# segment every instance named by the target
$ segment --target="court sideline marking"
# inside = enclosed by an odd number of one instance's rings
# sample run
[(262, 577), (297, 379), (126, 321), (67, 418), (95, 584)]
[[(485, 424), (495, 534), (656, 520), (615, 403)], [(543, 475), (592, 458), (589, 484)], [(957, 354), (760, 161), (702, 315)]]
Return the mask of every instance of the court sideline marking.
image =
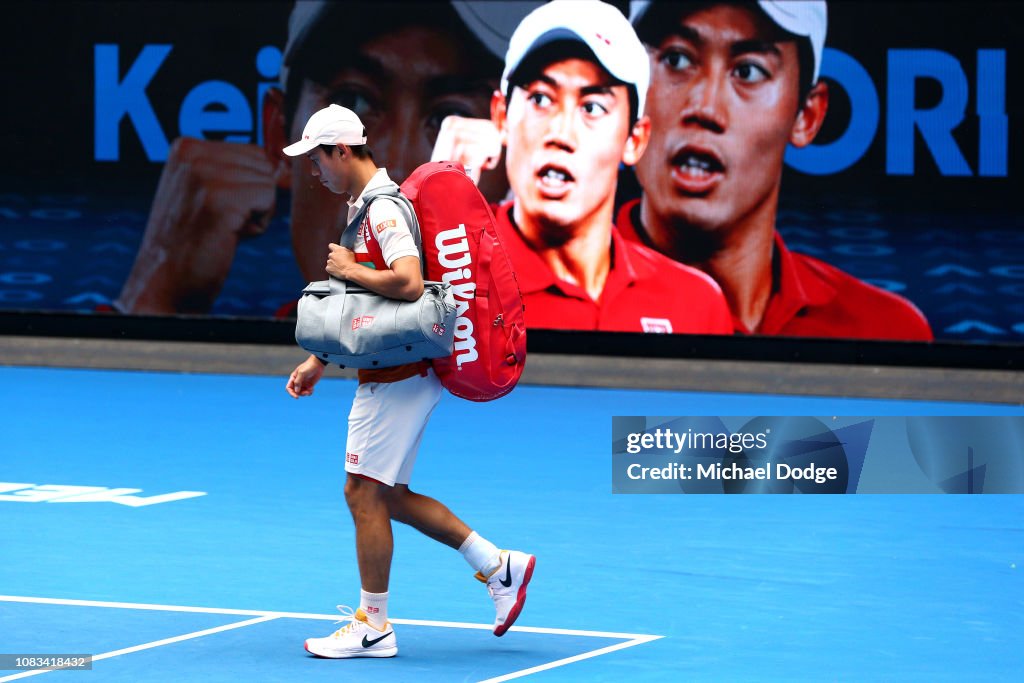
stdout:
[[(255, 618), (146, 643), (93, 656), (93, 662), (97, 661), (247, 626), (282, 618), (311, 619), (337, 621), (339, 615), (201, 607), (35, 597), (0, 595), (0, 601), (9, 602), (128, 609), (249, 616)], [(621, 639), (625, 641), (620, 643), (488, 679), (480, 683), (499, 683), (595, 657), (663, 638), (657, 635), (536, 627), (513, 626), (510, 631), (544, 634)], [(392, 623), (402, 625), (492, 630), (492, 624), (405, 619), (390, 619)], [(0, 683), (47, 673), (52, 669), (35, 669), (0, 678)]]

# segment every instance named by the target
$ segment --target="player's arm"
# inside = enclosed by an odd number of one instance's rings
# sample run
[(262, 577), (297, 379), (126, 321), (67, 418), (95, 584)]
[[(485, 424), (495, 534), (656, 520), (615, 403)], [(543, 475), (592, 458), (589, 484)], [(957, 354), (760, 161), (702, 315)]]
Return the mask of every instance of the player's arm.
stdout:
[(261, 147), (253, 145), (183, 138), (173, 142), (155, 194), (142, 241), (131, 270), (115, 303), (117, 309), (131, 314), (208, 313), (228, 276), (240, 239), (264, 232), (269, 223), (275, 204), (276, 170)]
[(432, 152), (431, 161), (455, 161), (461, 163), (474, 183), (478, 184), (482, 170), (490, 170), (496, 168), (500, 160), (502, 152), (502, 144), (499, 130), (490, 119), (475, 119), (451, 115), (443, 120)]
[(323, 375), (326, 362), (311, 354), (304, 362), (297, 366), (290, 376), (286, 384), (286, 391), (294, 398), (298, 398), (312, 395), (315, 385)]
[(389, 269), (379, 270), (365, 266), (357, 262), (352, 251), (339, 245), (331, 243), (326, 269), (329, 274), (354, 283), (388, 298), (416, 301), (422, 294), (424, 289), (419, 257), (411, 256), (402, 256), (393, 261)]

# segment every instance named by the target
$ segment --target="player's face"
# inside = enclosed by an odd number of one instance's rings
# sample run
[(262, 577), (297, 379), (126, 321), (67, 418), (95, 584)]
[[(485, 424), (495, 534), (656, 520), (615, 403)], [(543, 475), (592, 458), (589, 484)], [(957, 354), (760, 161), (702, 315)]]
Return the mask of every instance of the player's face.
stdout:
[[(303, 124), (312, 113), (334, 102), (355, 111), (367, 129), (368, 145), (378, 166), (386, 167), (391, 178), (399, 183), (420, 164), (429, 160), (440, 122), (449, 114), (486, 119), (491, 95), (498, 78), (483, 79), (462, 45), (464, 38), (452, 32), (434, 28), (407, 26), (364, 42), (359, 57), (338, 71), (326, 85), (304, 80), (288, 139), (300, 139)], [(300, 269), (307, 280), (321, 279), (328, 244), (337, 240), (347, 218), (346, 198), (328, 191), (312, 173), (309, 157), (299, 156), (292, 167), (292, 243)], [(481, 189), (496, 198), (504, 195), (507, 186), (499, 173), (492, 173), (499, 183), (495, 188), (482, 183)]]
[(510, 186), (516, 198), (515, 215), (518, 224), (535, 224), (548, 229), (556, 227), (567, 236), (579, 224), (606, 207), (609, 219), (616, 186), (618, 165), (623, 160), (630, 134), (629, 122), (630, 114), (629, 94), (626, 86), (616, 84), (607, 72), (592, 61), (573, 58), (549, 64), (534, 81), (513, 89), (504, 111), (498, 110), (495, 119), (506, 145), (506, 167)]
[(331, 192), (339, 195), (348, 192), (349, 179), (346, 171), (347, 167), (342, 160), (339, 149), (329, 154), (322, 148), (318, 146), (312, 150), (306, 155), (309, 161), (312, 176)]
[(650, 210), (674, 224), (684, 223), (707, 231), (725, 229), (762, 214), (774, 219), (785, 149), (794, 133), (798, 111), (799, 68), (796, 42), (785, 40), (776, 25), (755, 9), (734, 5), (716, 5), (681, 16), (678, 25), (658, 45), (651, 48), (652, 80), (646, 104), (652, 127), (650, 146), (636, 170)]

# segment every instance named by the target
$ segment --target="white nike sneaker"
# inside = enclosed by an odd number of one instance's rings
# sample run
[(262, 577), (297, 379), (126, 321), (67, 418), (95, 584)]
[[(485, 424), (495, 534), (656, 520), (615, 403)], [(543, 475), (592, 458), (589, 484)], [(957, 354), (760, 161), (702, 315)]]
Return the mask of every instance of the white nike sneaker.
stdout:
[(501, 562), (497, 570), (487, 577), (478, 572), (475, 577), (485, 584), (496, 606), (496, 618), (493, 631), (495, 636), (502, 636), (514, 623), (521, 612), (526, 600), (527, 587), (532, 577), (536, 560), (535, 556), (517, 551), (504, 551), (500, 552)]
[(381, 631), (369, 624), (365, 613), (360, 609), (353, 613), (350, 607), (338, 605), (343, 618), (338, 623), (348, 620), (347, 624), (330, 635), (322, 638), (310, 638), (305, 641), (305, 650), (317, 656), (327, 658), (380, 657), (391, 657), (397, 655), (397, 646), (394, 631), (389, 621)]

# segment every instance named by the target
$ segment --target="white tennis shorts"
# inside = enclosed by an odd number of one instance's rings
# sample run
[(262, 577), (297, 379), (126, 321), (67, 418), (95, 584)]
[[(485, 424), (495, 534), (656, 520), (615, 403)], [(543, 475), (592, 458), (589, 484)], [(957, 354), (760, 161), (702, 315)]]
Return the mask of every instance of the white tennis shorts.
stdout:
[(345, 466), (347, 472), (368, 477), (388, 485), (409, 483), (417, 454), (427, 423), (440, 398), (442, 387), (433, 370), (429, 369), (426, 377), (418, 375), (398, 382), (388, 383), (369, 382), (358, 385), (348, 420)]

